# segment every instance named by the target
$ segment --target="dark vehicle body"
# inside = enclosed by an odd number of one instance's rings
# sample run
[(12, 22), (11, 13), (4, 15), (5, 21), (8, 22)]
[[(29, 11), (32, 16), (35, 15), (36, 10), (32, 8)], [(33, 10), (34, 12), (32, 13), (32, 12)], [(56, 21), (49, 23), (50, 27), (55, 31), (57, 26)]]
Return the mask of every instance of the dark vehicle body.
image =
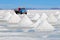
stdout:
[(19, 8), (14, 10), (16, 14), (27, 14), (27, 12), (25, 8)]

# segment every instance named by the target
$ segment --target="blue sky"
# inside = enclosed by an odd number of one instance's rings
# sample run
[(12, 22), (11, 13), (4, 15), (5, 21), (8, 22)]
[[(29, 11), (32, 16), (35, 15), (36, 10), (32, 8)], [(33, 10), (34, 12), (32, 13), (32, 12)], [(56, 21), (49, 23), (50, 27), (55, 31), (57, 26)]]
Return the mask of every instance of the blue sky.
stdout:
[(0, 0), (0, 8), (15, 8), (20, 7), (33, 8), (46, 8), (59, 7), (60, 9), (60, 0)]

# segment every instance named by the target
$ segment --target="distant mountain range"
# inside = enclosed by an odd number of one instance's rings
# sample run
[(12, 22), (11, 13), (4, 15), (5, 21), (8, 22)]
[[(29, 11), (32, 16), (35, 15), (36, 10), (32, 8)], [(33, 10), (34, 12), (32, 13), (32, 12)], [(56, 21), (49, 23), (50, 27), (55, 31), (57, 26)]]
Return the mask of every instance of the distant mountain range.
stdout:
[[(26, 10), (60, 10), (60, 8), (26, 8)], [(6, 9), (0, 8), (0, 10), (13, 10), (18, 8), (16, 8)]]
[(60, 8), (25, 8), (28, 10), (52, 10), (50, 9), (56, 10), (60, 10)]

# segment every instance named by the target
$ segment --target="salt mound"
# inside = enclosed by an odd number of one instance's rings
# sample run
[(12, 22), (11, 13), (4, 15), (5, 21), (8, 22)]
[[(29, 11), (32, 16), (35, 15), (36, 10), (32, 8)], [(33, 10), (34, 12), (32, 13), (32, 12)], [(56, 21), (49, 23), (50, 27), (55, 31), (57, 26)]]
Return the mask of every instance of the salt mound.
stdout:
[(12, 15), (8, 22), (11, 23), (17, 23), (21, 20), (19, 16), (17, 15)]
[(27, 14), (30, 14), (29, 10), (27, 10)]
[(44, 22), (43, 20), (43, 23), (38, 26), (40, 27), (36, 28), (40, 31), (53, 31), (54, 29), (54, 27), (50, 24), (49, 24), (46, 19)]
[(32, 25), (34, 28), (37, 28), (41, 22), (41, 19), (38, 19), (37, 22)]
[(60, 13), (58, 10), (55, 14), (55, 16), (58, 16)]
[(6, 11), (8, 10), (1, 10), (2, 12), (0, 14), (0, 25), (3, 26), (7, 25), (7, 22), (12, 15), (10, 14), (11, 13)]
[(35, 28), (39, 31), (53, 31), (54, 29), (54, 27), (50, 24), (47, 22), (47, 19), (48, 17), (44, 12), (41, 17), (36, 24), (37, 25), (39, 25)]
[(6, 13), (3, 12), (5, 11), (0, 10), (0, 19), (3, 19), (4, 18)]
[(35, 14), (34, 17), (30, 18), (33, 20), (38, 20), (40, 16), (39, 14)]
[(0, 13), (0, 18), (3, 19), (8, 20), (11, 16), (10, 12), (2, 11), (2, 13)]
[(8, 20), (9, 20), (9, 18), (13, 15), (9, 12), (8, 12), (4, 15), (6, 16), (5, 19)]
[(60, 21), (60, 13), (57, 17), (57, 19), (59, 19)]
[(47, 19), (48, 16), (44, 13), (43, 13), (41, 17), (41, 19), (42, 21)]
[(36, 23), (33, 24), (34, 28), (37, 28), (42, 22), (43, 21), (47, 19), (47, 16), (44, 12), (41, 17), (41, 18), (38, 19)]
[(48, 22), (55, 22), (53, 23), (57, 22), (57, 18), (52, 14), (50, 14), (48, 18)]
[(24, 16), (20, 22), (20, 26), (23, 27), (29, 27), (33, 24), (31, 20), (26, 16), (28, 15), (24, 15)]
[(35, 15), (35, 13), (28, 13), (27, 15), (31, 20)]
[(57, 23), (60, 24), (60, 13), (57, 17), (58, 21)]
[(9, 12), (13, 15), (15, 15), (16, 14), (14, 10), (9, 10)]
[(4, 13), (6, 11), (4, 10), (0, 10), (0, 14)]

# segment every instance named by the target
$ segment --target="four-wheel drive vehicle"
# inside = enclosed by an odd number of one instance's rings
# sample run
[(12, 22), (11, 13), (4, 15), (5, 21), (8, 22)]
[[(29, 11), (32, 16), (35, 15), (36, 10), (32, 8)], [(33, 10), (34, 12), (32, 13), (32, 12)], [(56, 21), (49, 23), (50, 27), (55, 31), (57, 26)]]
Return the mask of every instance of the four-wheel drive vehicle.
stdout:
[(25, 8), (19, 8), (14, 10), (16, 14), (27, 14), (27, 12)]

